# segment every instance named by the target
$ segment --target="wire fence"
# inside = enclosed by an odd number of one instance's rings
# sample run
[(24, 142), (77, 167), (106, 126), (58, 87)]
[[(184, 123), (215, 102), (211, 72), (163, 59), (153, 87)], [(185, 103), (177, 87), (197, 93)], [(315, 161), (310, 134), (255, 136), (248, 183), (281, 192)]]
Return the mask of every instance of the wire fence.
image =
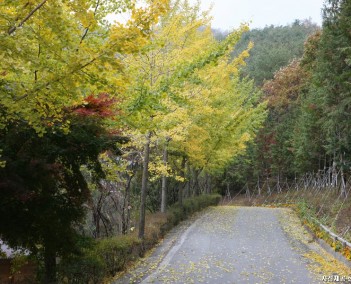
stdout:
[(256, 183), (247, 183), (238, 191), (234, 194), (231, 194), (229, 184), (226, 195), (223, 200), (223, 204), (236, 204), (239, 199), (244, 199), (248, 205), (283, 205), (296, 204), (300, 201), (309, 202), (308, 206), (314, 208), (314, 214), (319, 220), (315, 219), (321, 230), (327, 233), (331, 239), (341, 242), (345, 246), (351, 248), (351, 214), (351, 175), (347, 175), (341, 170), (337, 170), (333, 167), (315, 172), (307, 173), (300, 177), (296, 177), (292, 180), (268, 177), (264, 179), (258, 179)]
[[(288, 193), (295, 191), (296, 193), (307, 190), (316, 193), (321, 193), (327, 190), (337, 192), (339, 192), (340, 198), (346, 199), (349, 197), (351, 189), (351, 175), (347, 177), (342, 170), (337, 171), (331, 167), (317, 172), (307, 173), (300, 177), (292, 180), (278, 178), (266, 177), (262, 183), (262, 180), (258, 180), (256, 184), (252, 184), (246, 183), (240, 191), (240, 195), (244, 190), (247, 197), (249, 197), (264, 195), (271, 195), (275, 193)], [(228, 189), (226, 198), (228, 197)]]

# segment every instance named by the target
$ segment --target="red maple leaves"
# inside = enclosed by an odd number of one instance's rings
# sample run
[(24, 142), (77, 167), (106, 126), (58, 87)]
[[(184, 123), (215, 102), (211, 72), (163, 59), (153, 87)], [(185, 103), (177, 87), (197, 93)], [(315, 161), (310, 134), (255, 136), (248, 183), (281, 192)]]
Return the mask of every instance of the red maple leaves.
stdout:
[(111, 98), (109, 94), (105, 93), (101, 93), (96, 96), (92, 94), (93, 95), (90, 95), (84, 99), (84, 104), (75, 108), (73, 112), (81, 116), (97, 117), (102, 118), (112, 117), (118, 113), (118, 109), (116, 107), (117, 99), (115, 98)]

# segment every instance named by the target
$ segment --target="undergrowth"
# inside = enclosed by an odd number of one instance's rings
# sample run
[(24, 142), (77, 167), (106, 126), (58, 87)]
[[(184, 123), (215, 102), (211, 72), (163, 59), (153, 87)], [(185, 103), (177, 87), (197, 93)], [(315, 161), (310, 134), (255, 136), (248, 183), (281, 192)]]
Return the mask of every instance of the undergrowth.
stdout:
[(60, 283), (74, 284), (89, 283), (95, 284), (106, 283), (110, 279), (118, 272), (124, 270), (128, 264), (136, 260), (144, 255), (146, 251), (153, 247), (166, 233), (180, 222), (186, 219), (194, 213), (207, 207), (217, 205), (221, 199), (221, 195), (203, 195), (184, 200), (183, 205), (176, 204), (170, 207), (166, 214), (158, 213), (147, 215), (146, 219), (145, 238), (142, 240), (138, 239), (136, 232), (128, 235), (118, 236), (96, 240), (86, 238), (82, 238), (79, 253), (63, 258), (59, 265), (59, 273)]

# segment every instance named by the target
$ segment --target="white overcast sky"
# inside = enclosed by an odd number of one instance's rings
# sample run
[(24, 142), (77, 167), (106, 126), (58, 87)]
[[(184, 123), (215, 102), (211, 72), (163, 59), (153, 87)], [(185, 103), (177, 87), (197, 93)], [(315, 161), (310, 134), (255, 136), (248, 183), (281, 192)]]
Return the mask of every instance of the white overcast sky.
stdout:
[[(284, 25), (292, 23), (296, 19), (302, 20), (311, 18), (312, 22), (321, 25), (321, 10), (325, 0), (200, 0), (202, 8), (202, 10), (207, 10), (213, 3), (213, 8), (211, 14), (213, 16), (212, 27), (224, 30), (228, 30), (239, 27), (240, 23), (251, 21), (250, 28), (262, 28), (268, 25)], [(190, 0), (191, 3), (196, 3), (196, 0)]]

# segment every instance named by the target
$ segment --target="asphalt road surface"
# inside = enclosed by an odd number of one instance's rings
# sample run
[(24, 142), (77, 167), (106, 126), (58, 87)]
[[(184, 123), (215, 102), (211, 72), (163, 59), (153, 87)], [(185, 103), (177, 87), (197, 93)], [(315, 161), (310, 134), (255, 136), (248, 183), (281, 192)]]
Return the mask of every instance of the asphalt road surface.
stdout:
[(208, 283), (212, 284), (239, 283), (296, 283), (300, 284), (311, 283), (323, 283), (322, 273), (318, 274), (312, 269), (313, 261), (305, 255), (309, 252), (315, 250), (313, 239), (302, 227), (294, 214), (290, 210), (282, 209), (247, 207), (217, 207), (211, 209), (190, 223), (184, 225), (171, 234), (155, 251), (151, 256), (145, 259), (140, 266), (113, 283)]

